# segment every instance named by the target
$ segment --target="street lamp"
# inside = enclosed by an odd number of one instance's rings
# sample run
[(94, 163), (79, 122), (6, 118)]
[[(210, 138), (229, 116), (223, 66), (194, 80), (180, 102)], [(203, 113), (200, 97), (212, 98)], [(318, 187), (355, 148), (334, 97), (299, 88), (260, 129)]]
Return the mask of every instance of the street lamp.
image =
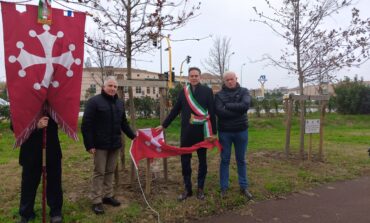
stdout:
[(164, 50), (169, 52), (169, 68), (168, 75), (169, 79), (168, 86), (170, 88), (172, 88), (172, 81), (173, 83), (172, 76), (172, 50), (169, 37), (168, 36), (164, 36), (164, 38), (165, 38), (167, 42), (168, 48), (167, 48)]
[(242, 88), (242, 83), (243, 83), (242, 78), (243, 76), (242, 75), (243, 71), (242, 73), (243, 69), (243, 66), (247, 65), (245, 64), (247, 63), (243, 63), (241, 66), (240, 79), (240, 85)]
[[(227, 61), (227, 68), (225, 69), (229, 70), (229, 68), (231, 56), (235, 55), (235, 52), (233, 52), (228, 56)], [(226, 70), (222, 71), (225, 72), (225, 71)], [(221, 75), (223, 75), (222, 73)]]
[(188, 65), (189, 64), (191, 59), (191, 56), (188, 55), (182, 62), (180, 68), (180, 84), (182, 84), (182, 75), (183, 71), (182, 70), (184, 61), (185, 63), (186, 61)]

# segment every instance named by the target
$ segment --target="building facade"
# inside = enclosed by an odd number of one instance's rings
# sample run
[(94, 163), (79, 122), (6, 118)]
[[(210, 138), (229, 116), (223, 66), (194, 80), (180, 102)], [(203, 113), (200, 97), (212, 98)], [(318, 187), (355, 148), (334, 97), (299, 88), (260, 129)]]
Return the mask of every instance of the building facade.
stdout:
[[(81, 94), (80, 101), (86, 101), (91, 97), (95, 95), (100, 93), (102, 88), (104, 78), (108, 76), (114, 76), (118, 79), (122, 79), (127, 80), (127, 69), (125, 68), (103, 67), (105, 68), (92, 67), (84, 68), (83, 73), (81, 90)], [(159, 99), (159, 87), (153, 87), (133, 86), (133, 96), (137, 98), (148, 96), (154, 99)], [(214, 93), (219, 91), (221, 88), (222, 82), (219, 76), (214, 75), (207, 73), (203, 73), (201, 76), (201, 83), (207, 85), (212, 89)], [(132, 69), (132, 80), (159, 80), (159, 73), (152, 72), (144, 70), (136, 69)], [(183, 84), (188, 83), (188, 76), (176, 76), (174, 85), (179, 82)], [(126, 101), (128, 98), (128, 87), (123, 87), (122, 91), (124, 92), (124, 97)]]
[[(103, 67), (105, 68), (92, 67), (88, 68), (84, 68), (83, 72), (82, 81), (80, 101), (86, 101), (91, 97), (95, 95), (100, 93), (102, 88), (104, 78), (108, 76), (114, 76), (121, 80), (122, 76), (124, 80), (127, 80), (127, 69), (125, 68)], [(143, 97), (148, 96), (154, 99), (159, 99), (159, 87), (151, 87), (133, 86), (133, 93), (134, 97)], [(132, 69), (132, 79), (137, 80), (159, 80), (159, 74), (157, 73), (144, 70), (136, 69)], [(122, 87), (123, 89), (125, 100), (128, 99), (128, 87)]]

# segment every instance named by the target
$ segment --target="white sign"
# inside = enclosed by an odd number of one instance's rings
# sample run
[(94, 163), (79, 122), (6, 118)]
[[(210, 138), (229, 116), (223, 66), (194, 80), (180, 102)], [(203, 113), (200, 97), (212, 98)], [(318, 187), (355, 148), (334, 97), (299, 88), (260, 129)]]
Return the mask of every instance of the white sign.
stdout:
[(305, 132), (306, 134), (313, 133), (319, 133), (320, 131), (320, 119), (306, 119), (305, 124)]

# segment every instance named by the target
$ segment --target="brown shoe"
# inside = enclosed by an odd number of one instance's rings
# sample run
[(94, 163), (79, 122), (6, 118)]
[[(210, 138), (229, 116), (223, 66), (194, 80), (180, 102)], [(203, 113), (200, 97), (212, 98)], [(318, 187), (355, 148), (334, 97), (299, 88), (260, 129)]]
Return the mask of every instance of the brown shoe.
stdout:
[(241, 194), (245, 196), (248, 200), (252, 200), (253, 199), (253, 195), (247, 190), (249, 189), (245, 189), (241, 188), (240, 191)]
[(197, 198), (200, 200), (204, 200), (205, 198), (204, 190), (199, 188), (197, 192)]
[(221, 199), (222, 199), (226, 198), (227, 194), (227, 189), (222, 189), (220, 193)]
[(184, 191), (183, 193), (178, 196), (178, 201), (183, 201), (192, 196), (192, 191)]

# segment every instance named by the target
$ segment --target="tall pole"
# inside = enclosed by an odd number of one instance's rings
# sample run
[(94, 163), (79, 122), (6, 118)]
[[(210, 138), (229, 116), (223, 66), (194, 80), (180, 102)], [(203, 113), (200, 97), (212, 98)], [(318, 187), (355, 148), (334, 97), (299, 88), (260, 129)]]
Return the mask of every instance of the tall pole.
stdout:
[(171, 48), (170, 41), (169, 37), (165, 37), (167, 41), (168, 46), (167, 50), (168, 48), (169, 56), (169, 66), (168, 77), (169, 75), (168, 80), (169, 78), (168, 87), (171, 88), (172, 88), (172, 81), (173, 83), (172, 76), (172, 52)]
[(180, 84), (182, 84), (182, 77), (183, 69), (182, 71), (183, 65), (185, 61), (189, 64), (190, 62), (191, 57), (189, 56), (187, 56), (185, 60), (183, 60), (180, 66)]
[(240, 79), (240, 85), (242, 88), (243, 84), (243, 74), (242, 76), (243, 70), (243, 66), (247, 65), (245, 64), (247, 63), (243, 63), (241, 66)]
[[(223, 67), (224, 70), (221, 72), (224, 72), (228, 70), (229, 70), (230, 63), (231, 59), (231, 56), (235, 55), (235, 52), (233, 52), (228, 56), (227, 61), (227, 67)], [(221, 77), (223, 77), (223, 73), (219, 75), (221, 75)]]
[(180, 66), (180, 84), (182, 84), (182, 76), (183, 70), (182, 72), (183, 65), (186, 60), (187, 59), (183, 60)]
[(162, 64), (162, 41), (160, 41), (160, 74), (163, 75)]

